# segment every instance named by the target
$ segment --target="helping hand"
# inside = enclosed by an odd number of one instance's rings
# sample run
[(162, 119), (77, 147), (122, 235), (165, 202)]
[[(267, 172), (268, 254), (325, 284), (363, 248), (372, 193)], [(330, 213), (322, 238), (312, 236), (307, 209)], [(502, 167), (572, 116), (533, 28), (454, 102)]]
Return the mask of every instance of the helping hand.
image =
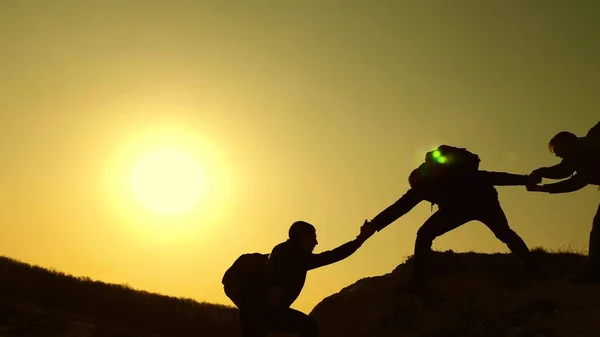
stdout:
[(541, 183), (543, 177), (545, 177), (541, 174), (542, 170), (541, 167), (540, 169), (536, 169), (532, 171), (529, 175), (531, 177), (536, 177), (535, 179), (539, 180), (538, 184)]
[(526, 185), (527, 191), (534, 192), (544, 192), (544, 186), (542, 185), (533, 184), (531, 185)]
[(536, 185), (541, 183), (542, 181), (542, 177), (536, 174), (533, 173), (527, 176), (528, 184), (527, 182), (526, 186)]
[(366, 219), (363, 225), (362, 225), (360, 229), (360, 234), (356, 237), (364, 241), (371, 237), (376, 231), (372, 223), (367, 220)]

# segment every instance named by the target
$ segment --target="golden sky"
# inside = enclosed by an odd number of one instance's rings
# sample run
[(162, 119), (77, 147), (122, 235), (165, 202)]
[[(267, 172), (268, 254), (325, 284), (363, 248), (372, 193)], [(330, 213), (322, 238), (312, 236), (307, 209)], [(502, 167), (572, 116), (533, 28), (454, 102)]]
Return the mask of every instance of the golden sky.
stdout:
[[(523, 173), (558, 162), (545, 146), (552, 134), (565, 129), (582, 135), (599, 120), (600, 30), (597, 21), (599, 7), (593, 1), (570, 4), (565, 1), (319, 1), (10, 1), (0, 3), (0, 254), (70, 273), (171, 295), (229, 304), (220, 284), (222, 273), (242, 252), (266, 252), (286, 238), (289, 225), (298, 218), (314, 223), (320, 236), (317, 251), (331, 249), (355, 237), (365, 218), (371, 218), (406, 192), (408, 173), (421, 162), (425, 150), (442, 143), (466, 147), (482, 156), (482, 169)], [(600, 193), (592, 186), (575, 193), (554, 196), (527, 192), (523, 187), (499, 187), (501, 200), (513, 228), (533, 247), (587, 249), (588, 236)], [(293, 307), (307, 311), (325, 297), (360, 278), (388, 273), (412, 252), (416, 231), (430, 214), (430, 205), (424, 201), (414, 211), (370, 239), (356, 254), (341, 263), (310, 272), (304, 291)], [(173, 146), (192, 155), (202, 168), (204, 189), (196, 206), (182, 215), (159, 214), (137, 202), (129, 181), (146, 152), (162, 146)], [(472, 222), (435, 241), (434, 248), (485, 252), (508, 251), (482, 224)]]

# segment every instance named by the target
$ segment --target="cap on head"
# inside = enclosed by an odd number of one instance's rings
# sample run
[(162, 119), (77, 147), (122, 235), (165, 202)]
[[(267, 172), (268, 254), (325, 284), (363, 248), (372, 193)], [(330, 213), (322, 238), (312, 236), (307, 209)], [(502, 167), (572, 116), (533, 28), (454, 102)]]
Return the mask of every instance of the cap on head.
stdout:
[(303, 221), (296, 221), (290, 226), (288, 235), (291, 240), (293, 240), (310, 233), (312, 233), (316, 231), (315, 227), (311, 224), (307, 222)]
[(563, 131), (558, 133), (550, 140), (548, 146), (551, 153), (557, 154), (557, 149), (561, 149), (566, 147), (570, 147), (572, 145), (577, 141), (578, 137), (574, 134), (567, 131)]

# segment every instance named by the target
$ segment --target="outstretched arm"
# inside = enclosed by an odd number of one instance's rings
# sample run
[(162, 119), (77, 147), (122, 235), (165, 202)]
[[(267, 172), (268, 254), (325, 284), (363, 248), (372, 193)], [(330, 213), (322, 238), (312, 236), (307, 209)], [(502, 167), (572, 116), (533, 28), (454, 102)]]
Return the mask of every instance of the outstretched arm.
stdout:
[(564, 160), (558, 164), (550, 167), (545, 167), (539, 168), (533, 171), (532, 174), (543, 178), (554, 179), (563, 179), (568, 177), (575, 172), (574, 168), (567, 162)]
[(407, 213), (411, 210), (424, 199), (423, 190), (414, 188), (411, 188), (399, 199), (376, 216), (371, 220), (371, 224), (375, 230), (380, 231)]
[(501, 172), (485, 171), (481, 170), (479, 173), (480, 177), (486, 182), (495, 186), (521, 186), (528, 185), (532, 183), (536, 183), (540, 181), (534, 181), (533, 178), (527, 175), (516, 174)]
[(358, 250), (364, 242), (365, 240), (361, 238), (357, 238), (332, 250), (310, 255), (308, 263), (308, 270), (314, 269), (338, 262), (348, 257)]
[(316, 254), (311, 254), (308, 260), (308, 270), (314, 269), (340, 261), (348, 257), (358, 250), (361, 246), (369, 237), (373, 235), (375, 231), (371, 227), (369, 222), (365, 220), (365, 223), (361, 226), (359, 235), (355, 239), (344, 244), (332, 250)]
[(576, 191), (588, 185), (588, 181), (585, 176), (579, 174), (575, 174), (570, 178), (556, 183), (537, 186), (529, 187), (529, 190), (534, 191), (546, 192), (551, 194), (566, 193)]

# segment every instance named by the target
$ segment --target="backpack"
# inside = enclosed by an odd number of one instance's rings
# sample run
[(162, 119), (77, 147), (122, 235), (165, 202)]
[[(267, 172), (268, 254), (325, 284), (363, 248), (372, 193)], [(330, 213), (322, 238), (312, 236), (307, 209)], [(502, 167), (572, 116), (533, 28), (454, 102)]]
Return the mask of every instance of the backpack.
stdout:
[(246, 253), (238, 257), (234, 262), (226, 271), (222, 279), (225, 294), (238, 307), (248, 304), (252, 304), (264, 297), (268, 288), (268, 262), (269, 254), (255, 253)]
[[(411, 188), (425, 183), (429, 185), (438, 186), (442, 189), (447, 186), (446, 183), (457, 181), (461, 179), (468, 179), (476, 174), (479, 170), (480, 157), (466, 149), (447, 145), (440, 145), (437, 149), (427, 152), (423, 163), (410, 174), (409, 181)], [(431, 202), (433, 207), (434, 202)]]
[(468, 176), (476, 173), (479, 169), (480, 157), (464, 148), (462, 148), (446, 145), (440, 145), (437, 149), (427, 152), (425, 156), (425, 161), (419, 168), (421, 178), (432, 181), (441, 182), (460, 177)]

